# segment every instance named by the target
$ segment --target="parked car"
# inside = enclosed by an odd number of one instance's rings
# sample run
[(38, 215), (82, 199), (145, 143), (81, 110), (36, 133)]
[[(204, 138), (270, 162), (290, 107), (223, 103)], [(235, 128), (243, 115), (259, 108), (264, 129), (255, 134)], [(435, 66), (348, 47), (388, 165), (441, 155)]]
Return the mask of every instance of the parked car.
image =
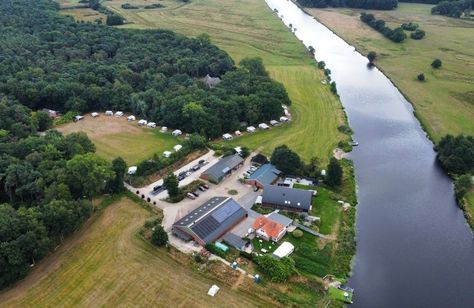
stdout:
[(250, 170), (253, 172), (255, 172), (258, 168), (254, 166), (253, 166), (249, 168), (251, 169)]
[(206, 191), (205, 190), (202, 186), (199, 186), (198, 189), (202, 191)]
[(177, 178), (178, 181), (183, 181), (181, 180), (185, 179), (185, 175), (178, 175)]
[(205, 185), (201, 185), (206, 189), (209, 189), (209, 186), (207, 184), (203, 184)]
[(191, 193), (196, 197), (200, 196), (198, 195), (200, 194), (196, 191), (192, 192)]
[(192, 170), (195, 171), (199, 170), (201, 167), (200, 165), (196, 165), (192, 167)]
[(188, 177), (193, 173), (191, 171), (187, 171), (185, 175), (187, 177)]
[(158, 185), (153, 187), (153, 191), (157, 191), (163, 188), (163, 185)]
[(207, 187), (206, 189), (205, 185), (201, 185), (200, 187), (206, 190), (209, 188)]
[(185, 171), (183, 171), (179, 173), (178, 176), (184, 176), (185, 177), (187, 172)]
[(198, 163), (201, 165), (202, 165), (207, 161), (203, 160), (200, 160)]
[(191, 193), (187, 193), (186, 196), (187, 197), (190, 199), (194, 200), (195, 198), (196, 200), (196, 196), (195, 196)]

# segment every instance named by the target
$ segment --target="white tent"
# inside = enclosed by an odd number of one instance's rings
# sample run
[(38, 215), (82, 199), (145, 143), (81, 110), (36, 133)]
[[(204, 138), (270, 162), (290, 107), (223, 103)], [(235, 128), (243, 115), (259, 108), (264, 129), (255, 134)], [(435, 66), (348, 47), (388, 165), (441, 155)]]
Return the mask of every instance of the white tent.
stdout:
[(161, 127), (160, 131), (163, 132), (167, 132), (168, 128), (166, 126), (162, 126), (164, 127)]
[(134, 115), (131, 115), (127, 117), (127, 120), (130, 121), (135, 121), (136, 119)]
[(173, 154), (169, 151), (164, 151), (163, 154), (164, 157), (167, 158), (171, 156), (169, 155)]
[(128, 168), (128, 174), (133, 175), (131, 174), (135, 174), (137, 170), (137, 166), (132, 166)]
[(147, 125), (147, 121), (143, 119), (142, 119), (138, 121), (138, 125), (142, 126)]
[(289, 256), (294, 250), (294, 246), (290, 243), (288, 242), (284, 242), (273, 252), (273, 256), (278, 257), (276, 258), (281, 258)]
[(92, 112), (91, 115), (93, 118), (97, 117), (100, 115), (96, 112)]
[(176, 137), (182, 135), (182, 131), (178, 129), (177, 129), (173, 131), (172, 134), (172, 135)]
[(257, 130), (256, 129), (254, 126), (251, 126), (247, 127), (247, 132), (252, 133), (253, 133)]
[(113, 115), (113, 111), (109, 110), (108, 109), (105, 113), (106, 116), (112, 116)]
[(182, 145), (178, 144), (179, 145), (175, 145), (173, 148), (175, 152), (178, 152), (180, 149), (181, 151)]
[(154, 122), (148, 122), (147, 127), (152, 128), (156, 128), (156, 123)]
[(232, 140), (233, 138), (234, 137), (230, 134), (227, 133), (222, 136), (224, 140)]
[(269, 126), (265, 123), (260, 123), (259, 126), (259, 128), (264, 130), (269, 128)]
[(207, 294), (214, 297), (220, 289), (217, 285), (212, 285), (209, 290)]

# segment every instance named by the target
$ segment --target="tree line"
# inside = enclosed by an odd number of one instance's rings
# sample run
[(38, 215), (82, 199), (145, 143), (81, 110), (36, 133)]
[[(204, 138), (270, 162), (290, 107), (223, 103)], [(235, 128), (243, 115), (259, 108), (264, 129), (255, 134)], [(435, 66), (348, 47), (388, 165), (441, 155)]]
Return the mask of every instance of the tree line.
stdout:
[(391, 10), (397, 8), (398, 4), (398, 0), (297, 0), (301, 5), (307, 7), (321, 8), (332, 7), (340, 7), (359, 8), (368, 9), (387, 10)]
[(95, 146), (84, 133), (74, 133), (65, 137), (55, 130), (49, 130), (42, 136), (37, 135), (39, 130), (49, 129), (51, 121), (45, 112), (33, 112), (28, 108), (4, 96), (0, 96), (0, 277), (0, 289), (26, 275), (32, 265), (43, 257), (68, 235), (78, 228), (92, 212), (91, 198), (97, 194), (105, 192), (113, 193), (123, 190), (123, 177), (126, 167), (125, 162), (118, 157), (112, 164), (94, 155)]
[(402, 27), (398, 27), (394, 29), (390, 29), (385, 23), (385, 21), (380, 19), (378, 21), (373, 14), (362, 12), (360, 18), (360, 20), (367, 24), (374, 29), (382, 34), (387, 38), (397, 43), (403, 42), (407, 36), (404, 31)]
[[(208, 137), (214, 137), (239, 128), (241, 122), (253, 124), (279, 117), (283, 112), (281, 104), (291, 104), (283, 85), (271, 80), (260, 59), (245, 59), (237, 69), (230, 57), (211, 43), (205, 34), (197, 38), (188, 38), (166, 30), (129, 30), (88, 23), (76, 23), (72, 18), (57, 15), (58, 6), (52, 0), (13, 0), (0, 2), (0, 22), (2, 26), (0, 74), (0, 92), (8, 95), (31, 109), (49, 108), (64, 112), (71, 111), (82, 112), (107, 109), (128, 111), (162, 125), (181, 129), (190, 133), (196, 132)], [(210, 89), (201, 79), (208, 74), (222, 78), (222, 83)]]
[(431, 13), (437, 15), (443, 15), (456, 18), (460, 18), (464, 14), (468, 15), (472, 10), (474, 6), (474, 0), (457, 0), (453, 1), (441, 1), (435, 6), (431, 9)]

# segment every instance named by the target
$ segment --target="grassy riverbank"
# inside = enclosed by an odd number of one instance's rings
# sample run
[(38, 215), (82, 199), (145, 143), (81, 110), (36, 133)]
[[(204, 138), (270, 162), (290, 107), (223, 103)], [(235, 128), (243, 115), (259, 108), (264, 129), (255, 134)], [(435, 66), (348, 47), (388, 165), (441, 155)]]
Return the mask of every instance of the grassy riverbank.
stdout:
[(324, 160), (332, 155), (332, 151), (340, 140), (347, 138), (336, 129), (345, 122), (342, 108), (339, 101), (321, 81), (324, 77), (320, 70), (315, 69), (315, 63), (302, 44), (273, 14), (264, 1), (245, 0), (241, 1), (194, 0), (187, 4), (171, 0), (160, 1), (164, 8), (152, 10), (125, 10), (120, 7), (126, 2), (140, 6), (146, 2), (139, 0), (112, 0), (104, 3), (109, 9), (119, 12), (131, 23), (122, 27), (145, 29), (150, 28), (166, 28), (190, 36), (196, 36), (203, 33), (208, 33), (214, 43), (229, 53), (236, 62), (246, 57), (261, 57), (272, 77), (282, 83), (286, 88), (293, 103), (291, 110), (293, 121), (287, 125), (235, 139), (236, 143), (270, 154), (274, 147), (281, 144), (286, 144), (296, 151), (306, 160), (313, 156), (317, 156)]
[[(378, 55), (376, 63), (408, 98), (414, 106), (418, 117), (433, 140), (437, 143), (446, 133), (457, 134), (461, 133), (474, 135), (474, 60), (474, 38), (472, 34), (474, 30), (474, 22), (440, 16), (434, 16), (430, 14), (431, 5), (400, 3), (398, 9), (391, 11), (370, 11), (376, 18), (385, 20), (388, 26), (395, 27), (406, 22), (416, 22), (426, 33), (426, 37), (419, 41), (408, 38), (404, 43), (395, 43), (385, 38), (379, 33), (360, 21), (359, 17), (361, 12), (366, 10), (346, 9), (307, 9), (307, 11), (364, 54), (374, 50)], [(443, 63), (442, 68), (437, 70), (431, 68), (430, 63), (437, 58), (441, 59)], [(426, 82), (420, 82), (416, 80), (416, 76), (423, 72), (426, 77)]]

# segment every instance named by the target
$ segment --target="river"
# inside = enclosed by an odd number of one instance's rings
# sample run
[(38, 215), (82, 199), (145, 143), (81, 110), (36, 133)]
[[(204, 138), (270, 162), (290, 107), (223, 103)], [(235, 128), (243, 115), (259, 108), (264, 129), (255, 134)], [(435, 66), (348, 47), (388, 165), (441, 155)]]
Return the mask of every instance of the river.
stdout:
[(472, 233), (454, 199), (452, 183), (436, 163), (433, 146), (413, 114), (413, 108), (385, 75), (376, 68), (367, 68), (368, 61), (352, 47), (312, 17), (306, 14), (291, 1), (283, 0), (265, 0), (271, 9), (277, 9), (283, 22), (296, 28), (295, 34), (307, 47), (312, 45), (316, 49), (315, 57), (325, 62), (332, 72), (331, 77), (337, 84), (337, 89), (348, 116), (350, 125), (354, 131), (354, 139), (360, 143), (350, 155), (355, 167), (358, 192), (358, 201), (356, 222), (357, 248), (352, 276), (348, 284), (355, 289), (353, 307), (474, 307), (474, 242)]

